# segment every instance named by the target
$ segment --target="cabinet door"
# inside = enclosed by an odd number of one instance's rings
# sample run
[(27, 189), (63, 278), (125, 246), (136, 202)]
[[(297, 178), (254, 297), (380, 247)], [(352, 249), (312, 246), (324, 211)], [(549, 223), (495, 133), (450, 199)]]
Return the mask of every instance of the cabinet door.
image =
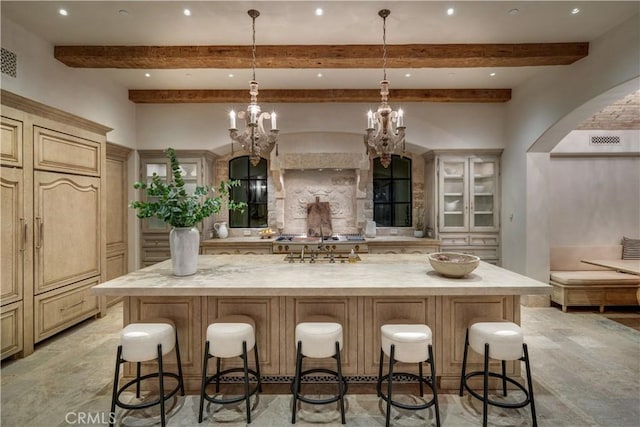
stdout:
[(439, 212), (440, 231), (468, 231), (469, 224), (468, 211), (468, 160), (463, 157), (443, 157), (439, 163), (439, 199), (438, 203), (440, 207)]
[[(143, 161), (142, 164), (141, 180), (149, 184), (151, 183), (153, 175), (156, 173), (163, 182), (167, 182), (170, 178), (170, 167), (167, 160), (159, 159), (149, 159)], [(150, 232), (169, 232), (170, 226), (155, 217), (150, 217), (141, 221), (141, 229), (143, 233)], [(140, 192), (141, 199), (147, 201), (146, 193), (144, 190)]]
[(23, 122), (2, 116), (0, 130), (0, 164), (17, 167), (23, 167)]
[(497, 207), (498, 189), (498, 163), (496, 158), (482, 159), (484, 158), (471, 158), (469, 164), (470, 224), (470, 231), (494, 231), (498, 229), (498, 211)]
[(24, 195), (22, 169), (7, 168), (3, 167), (0, 170), (1, 177), (0, 224), (0, 246), (2, 267), (0, 271), (1, 289), (0, 300), (2, 305), (21, 300), (22, 296), (24, 276), (24, 257), (27, 241), (27, 226), (24, 212), (23, 193)]
[(101, 245), (100, 178), (36, 171), (34, 175), (34, 234), (35, 290), (36, 294), (101, 274)]

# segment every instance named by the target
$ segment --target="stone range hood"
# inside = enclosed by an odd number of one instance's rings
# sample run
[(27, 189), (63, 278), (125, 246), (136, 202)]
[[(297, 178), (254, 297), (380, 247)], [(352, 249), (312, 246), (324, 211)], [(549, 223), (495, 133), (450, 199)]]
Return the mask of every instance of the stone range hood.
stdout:
[(371, 204), (367, 197), (367, 188), (369, 184), (370, 161), (364, 150), (360, 153), (351, 152), (333, 153), (281, 153), (277, 156), (271, 153), (270, 170), (275, 190), (276, 218), (276, 227), (283, 233), (306, 233), (306, 206), (317, 199), (329, 202), (334, 233), (361, 233), (366, 217), (372, 217)]

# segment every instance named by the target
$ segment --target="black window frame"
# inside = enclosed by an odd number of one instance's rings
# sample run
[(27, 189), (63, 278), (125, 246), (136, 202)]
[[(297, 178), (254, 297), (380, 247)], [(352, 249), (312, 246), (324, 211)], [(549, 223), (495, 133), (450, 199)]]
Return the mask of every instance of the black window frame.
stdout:
[[(380, 162), (380, 157), (373, 158), (373, 218), (377, 226), (382, 227), (404, 227), (408, 228), (412, 226), (413, 205), (412, 166), (412, 160), (407, 157), (396, 155), (391, 155), (391, 162), (386, 170), (389, 171), (388, 175), (382, 178), (376, 175), (376, 171), (384, 169)], [(409, 196), (408, 201), (397, 202), (394, 191), (396, 182), (408, 182)], [(404, 161), (408, 162), (408, 177), (399, 178), (394, 176), (394, 165), (399, 161)], [(390, 224), (376, 217), (377, 207), (389, 205), (390, 215)], [(375, 189), (380, 187), (376, 185), (376, 182), (382, 182), (389, 183), (388, 188), (390, 194), (381, 201)], [(401, 205), (407, 205), (408, 219), (402, 219), (396, 218), (396, 211), (395, 207)]]
[[(229, 210), (229, 222), (228, 224), (230, 228), (262, 228), (268, 226), (268, 167), (267, 160), (261, 157), (259, 165), (263, 164), (265, 172), (264, 178), (257, 178), (251, 174), (251, 170), (259, 166), (253, 166), (250, 161), (250, 156), (241, 156), (230, 159), (228, 163), (229, 180), (237, 180), (241, 183), (239, 188), (244, 188), (246, 193), (245, 198), (247, 205), (244, 209), (243, 217), (244, 221), (242, 225), (232, 222), (238, 216), (238, 211), (233, 212)], [(251, 184), (257, 185), (264, 184), (265, 191), (264, 202), (259, 202), (251, 199)], [(232, 176), (232, 163), (245, 161), (248, 175), (243, 177)], [(264, 207), (265, 215), (264, 223), (257, 225), (251, 225), (251, 213), (257, 211), (258, 207)], [(238, 191), (237, 187), (231, 191)]]

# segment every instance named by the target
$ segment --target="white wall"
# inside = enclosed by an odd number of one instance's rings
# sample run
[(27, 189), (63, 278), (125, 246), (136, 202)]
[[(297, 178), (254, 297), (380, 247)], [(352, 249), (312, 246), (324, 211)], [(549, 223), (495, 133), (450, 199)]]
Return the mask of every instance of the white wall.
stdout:
[(550, 246), (565, 245), (578, 245), (619, 244), (623, 236), (640, 238), (640, 157), (578, 157), (574, 158), (552, 157), (550, 164), (550, 178), (553, 183), (551, 189), (549, 210), (550, 224), (549, 242)]
[[(410, 103), (402, 106), (394, 105), (392, 97), (390, 102), (394, 108), (402, 107), (405, 112), (407, 131), (407, 142), (424, 148), (502, 148), (506, 145), (503, 133), (505, 108), (505, 104), (455, 104), (433, 103)], [(165, 105), (139, 104), (137, 109), (138, 149), (162, 149), (170, 146), (182, 148), (207, 149), (225, 154), (230, 148), (228, 113), (231, 109), (246, 108), (245, 106), (218, 104), (169, 104)], [(366, 112), (371, 106), (364, 104), (315, 103), (311, 104), (293, 104), (261, 105), (263, 111), (270, 111), (274, 106), (278, 114), (278, 123), (282, 140), (291, 140), (286, 136), (304, 133), (327, 132), (363, 135), (366, 124)], [(354, 138), (354, 143), (364, 151), (362, 137)]]
[(128, 100), (128, 91), (123, 87), (100, 77), (100, 72), (67, 67), (53, 57), (54, 46), (3, 16), (1, 22), (2, 47), (17, 55), (17, 77), (12, 77), (5, 74), (0, 75), (0, 85), (6, 90), (112, 128), (113, 130), (106, 135), (108, 141), (132, 148), (136, 146), (135, 132), (136, 124), (135, 104)]
[[(601, 95), (637, 78), (640, 74), (640, 22), (637, 14), (590, 44), (589, 56), (570, 66), (534, 77), (528, 82), (514, 89), (508, 106), (506, 134), (507, 145), (503, 154), (502, 175), (503, 202), (502, 207), (502, 264), (507, 268), (541, 280), (546, 280), (549, 270), (536, 260), (548, 260), (549, 237), (539, 238), (536, 234), (548, 227), (547, 208), (540, 205), (549, 184), (538, 174), (527, 168), (535, 163), (538, 170), (544, 169), (544, 157), (529, 160), (528, 150), (545, 134), (548, 138), (537, 151), (542, 152), (549, 151), (572, 129), (606, 105), (600, 105), (606, 98)], [(562, 124), (562, 130), (556, 134), (550, 131), (553, 127)], [(588, 104), (596, 98), (599, 102)], [(568, 116), (571, 120), (561, 121)], [(581, 114), (571, 114), (577, 110)]]

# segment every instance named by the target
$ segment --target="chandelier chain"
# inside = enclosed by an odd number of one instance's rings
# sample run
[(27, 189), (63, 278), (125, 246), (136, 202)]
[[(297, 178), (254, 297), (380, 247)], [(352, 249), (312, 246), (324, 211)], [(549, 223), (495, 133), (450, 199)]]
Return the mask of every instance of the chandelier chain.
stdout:
[(387, 80), (387, 75), (386, 71), (387, 63), (387, 58), (386, 37), (386, 17), (383, 17), (383, 80)]
[(253, 71), (252, 78), (255, 82), (256, 78), (256, 38), (255, 23), (256, 17), (252, 15), (252, 69)]

